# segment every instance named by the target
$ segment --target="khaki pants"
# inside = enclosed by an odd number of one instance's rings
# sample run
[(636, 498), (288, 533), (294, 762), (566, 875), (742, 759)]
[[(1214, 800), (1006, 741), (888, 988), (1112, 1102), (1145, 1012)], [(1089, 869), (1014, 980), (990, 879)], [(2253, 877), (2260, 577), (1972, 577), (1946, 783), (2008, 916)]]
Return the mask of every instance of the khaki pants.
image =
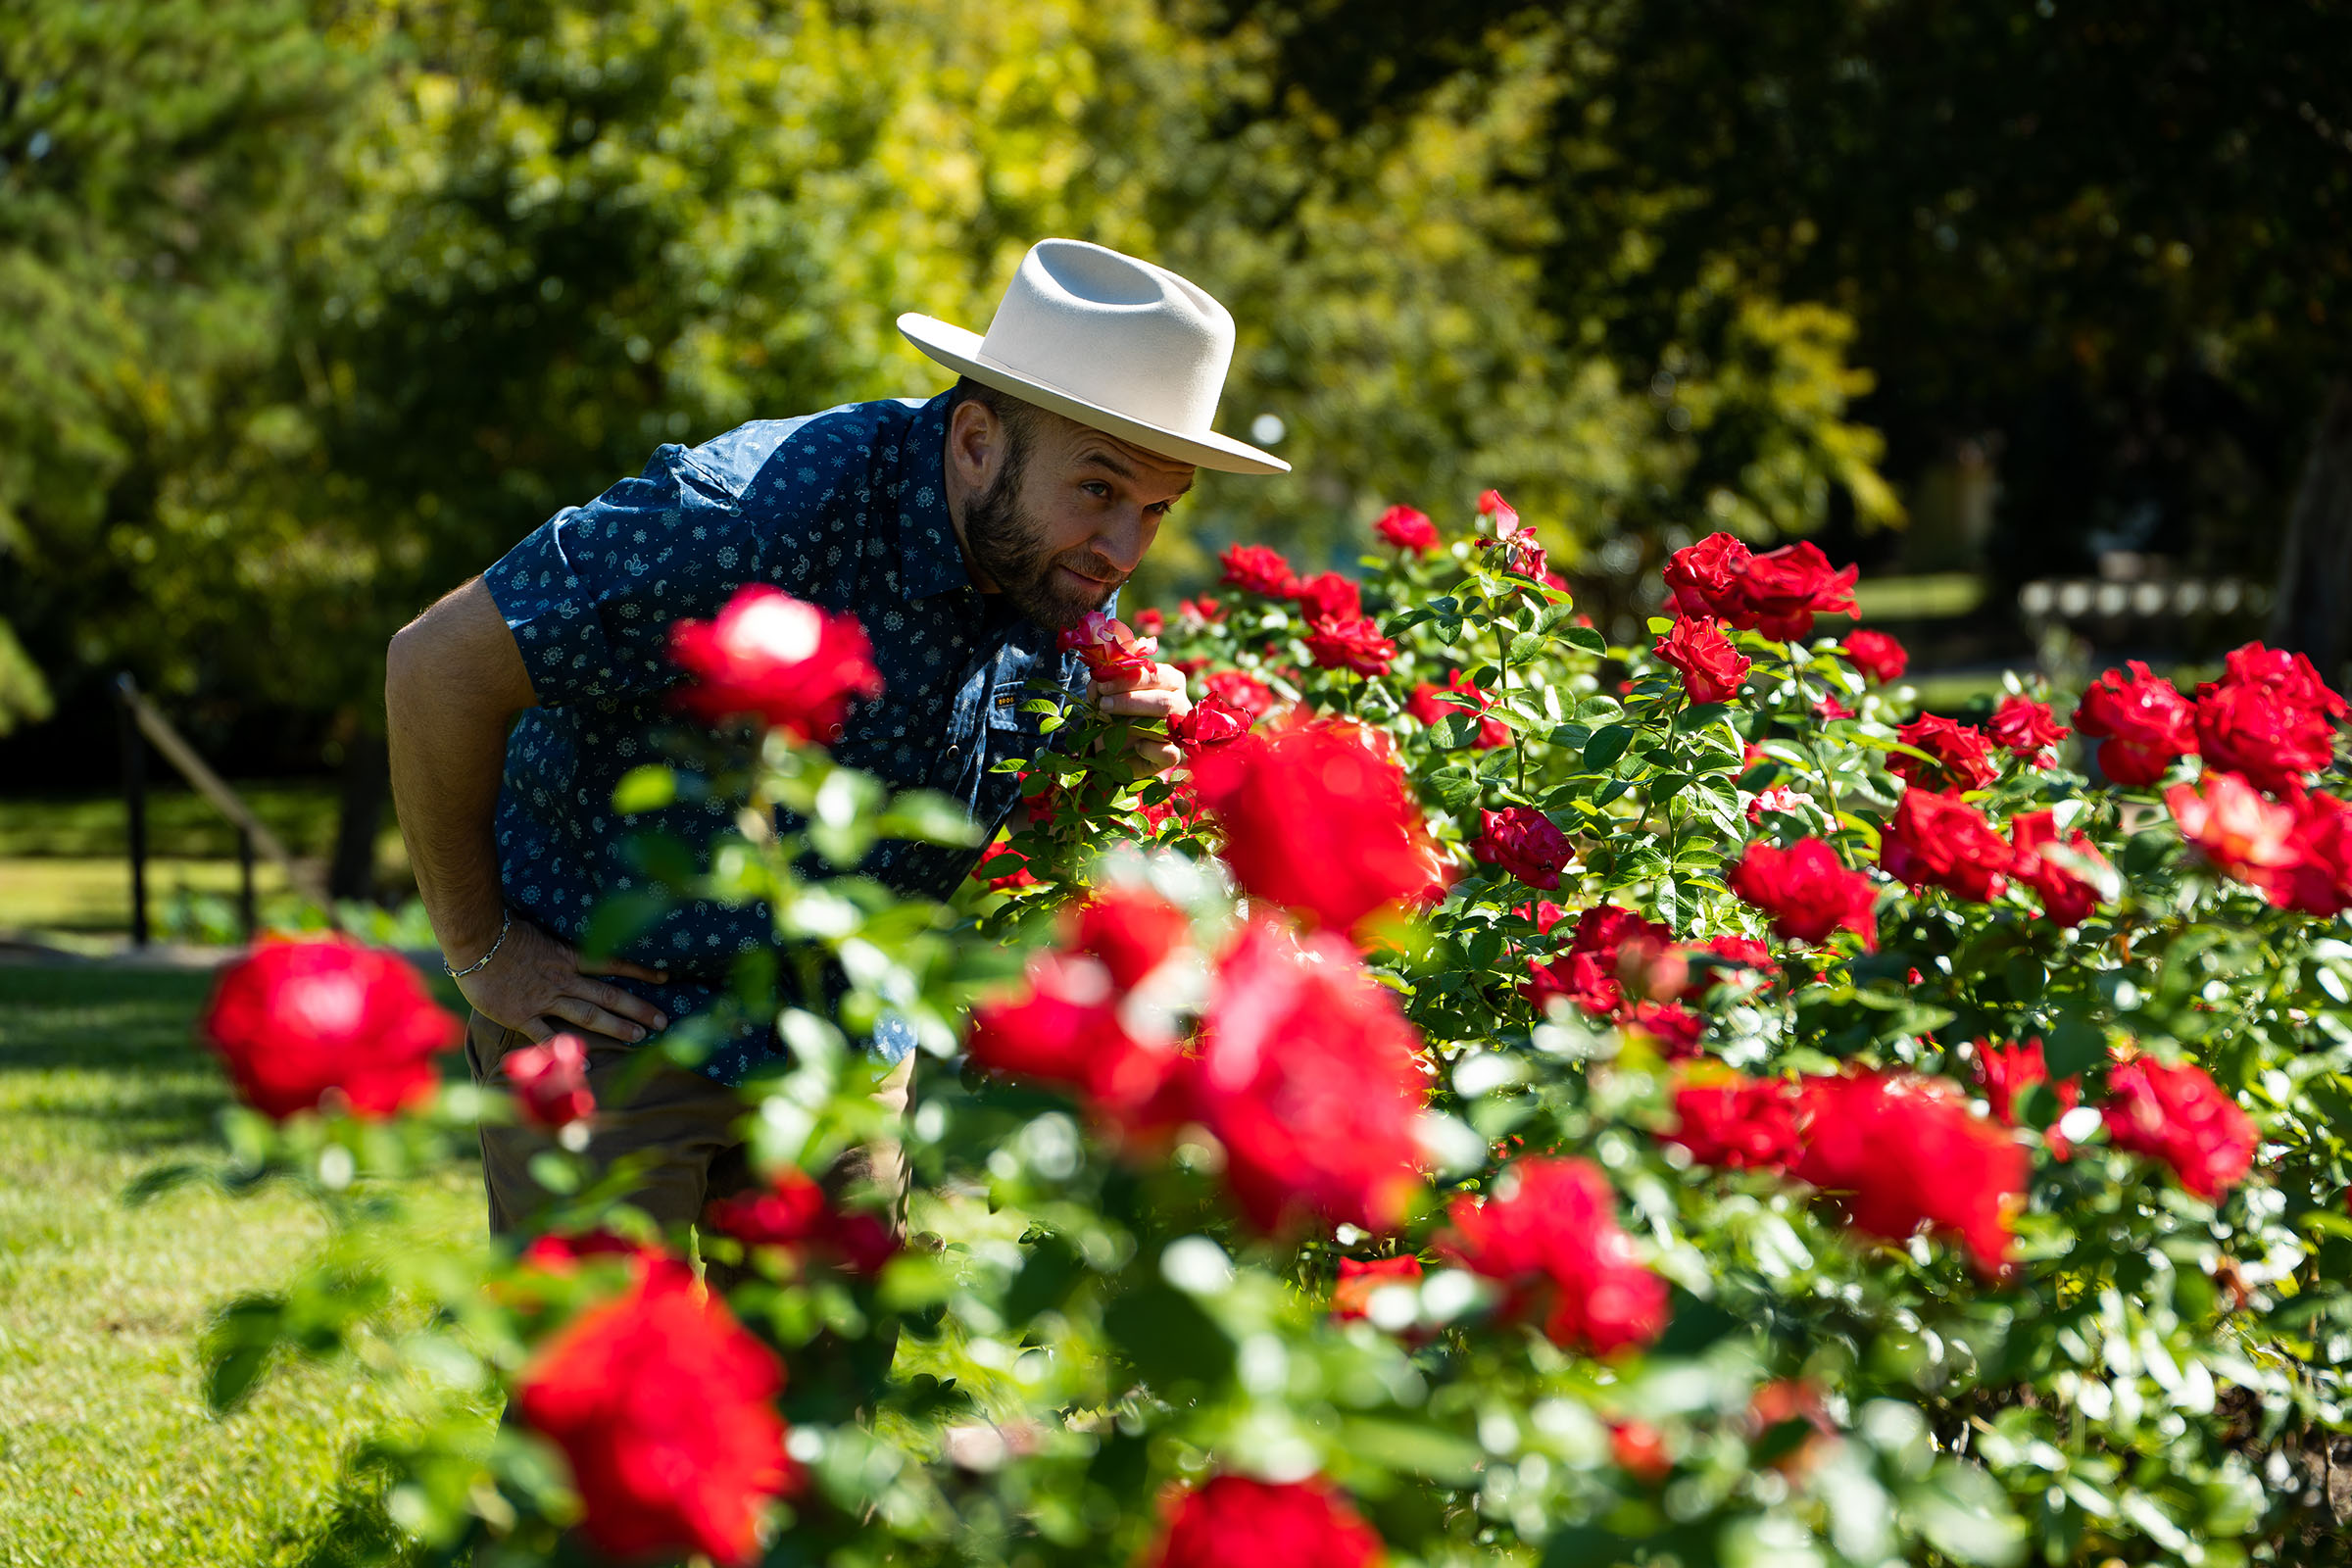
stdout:
[[(641, 1048), (604, 1036), (582, 1033), (588, 1052), (588, 1080), (598, 1102), (586, 1155), (599, 1169), (629, 1153), (652, 1158), (629, 1200), (665, 1227), (698, 1222), (709, 1200), (739, 1194), (758, 1187), (738, 1126), (748, 1107), (734, 1090), (665, 1060), (651, 1068), (622, 1102), (615, 1100), (614, 1079)], [(527, 1125), (483, 1125), (480, 1132), (490, 1232), (512, 1235), (549, 1199), (527, 1171), (532, 1155), (555, 1147), (549, 1135)], [(823, 1186), (837, 1197), (867, 1183), (891, 1195), (894, 1226), (901, 1220), (907, 1177), (903, 1152), (895, 1141), (849, 1152), (823, 1177)], [(485, 1088), (505, 1088), (498, 1069), (507, 1052), (530, 1045), (530, 1038), (474, 1012), (466, 1031), (466, 1054), (474, 1083)], [(905, 1113), (914, 1065), (911, 1054), (882, 1079), (875, 1092), (875, 1102), (895, 1117)]]

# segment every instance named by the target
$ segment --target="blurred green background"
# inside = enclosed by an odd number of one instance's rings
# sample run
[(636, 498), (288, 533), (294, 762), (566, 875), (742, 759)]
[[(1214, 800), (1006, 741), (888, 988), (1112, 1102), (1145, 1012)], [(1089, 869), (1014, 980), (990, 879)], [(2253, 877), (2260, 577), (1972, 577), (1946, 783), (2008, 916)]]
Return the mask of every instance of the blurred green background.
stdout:
[[(1407, 500), (1455, 527), (1490, 484), (1541, 524), (1586, 604), (1624, 631), (1654, 602), (1662, 553), (1720, 526), (1764, 544), (1806, 533), (1866, 571), (1865, 616), (1905, 636), (1938, 700), (1961, 701), (2012, 665), (2137, 656), (2176, 665), (2253, 634), (2306, 648), (2340, 677), (2352, 616), (2352, 94), (2346, 8), (2317, 0), (2225, 9), (2138, 0), (1621, 0), (1597, 4), (894, 0), (24, 0), (0, 20), (0, 929), (120, 930), (127, 894), (102, 826), (118, 755), (108, 679), (127, 669), (223, 774), (246, 782), (345, 896), (396, 897), (403, 872), (385, 808), (379, 685), (388, 633), (552, 514), (639, 469), (658, 443), (701, 441), (741, 421), (945, 385), (890, 324), (908, 308), (982, 327), (1018, 256), (1043, 234), (1083, 236), (1165, 262), (1224, 299), (1243, 334), (1220, 420), (1297, 465), (1276, 483), (1205, 475), (1129, 600), (1200, 586), (1223, 542), (1263, 538), (1315, 564), (1349, 561), (1378, 508)], [(234, 873), (196, 808), (160, 829), (193, 898)]]

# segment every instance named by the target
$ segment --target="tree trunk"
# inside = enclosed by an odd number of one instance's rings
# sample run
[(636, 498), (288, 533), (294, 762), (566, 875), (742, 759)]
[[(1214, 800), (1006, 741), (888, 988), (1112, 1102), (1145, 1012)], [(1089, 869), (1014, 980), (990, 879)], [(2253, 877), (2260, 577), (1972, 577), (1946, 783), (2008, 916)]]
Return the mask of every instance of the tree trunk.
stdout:
[(2352, 649), (2352, 379), (2339, 378), (2331, 382), (2289, 518), (2269, 637), (2275, 646), (2307, 654), (2326, 680), (2341, 689)]
[(328, 892), (333, 899), (364, 900), (375, 896), (375, 846), (389, 793), (388, 755), (384, 736), (361, 725), (347, 742), (342, 771), (341, 800), (336, 839), (328, 873)]

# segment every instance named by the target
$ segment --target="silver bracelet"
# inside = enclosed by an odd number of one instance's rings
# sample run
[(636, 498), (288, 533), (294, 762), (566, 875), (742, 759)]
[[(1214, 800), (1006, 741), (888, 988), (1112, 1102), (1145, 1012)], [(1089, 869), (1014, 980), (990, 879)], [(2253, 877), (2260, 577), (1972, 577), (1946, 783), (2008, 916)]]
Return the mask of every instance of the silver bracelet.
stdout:
[(502, 928), (489, 950), (478, 959), (463, 969), (452, 968), (444, 956), (444, 970), (453, 979), (466, 977), (482, 969), (494, 958), (511, 927), (513, 917), (511, 908), (503, 910)]

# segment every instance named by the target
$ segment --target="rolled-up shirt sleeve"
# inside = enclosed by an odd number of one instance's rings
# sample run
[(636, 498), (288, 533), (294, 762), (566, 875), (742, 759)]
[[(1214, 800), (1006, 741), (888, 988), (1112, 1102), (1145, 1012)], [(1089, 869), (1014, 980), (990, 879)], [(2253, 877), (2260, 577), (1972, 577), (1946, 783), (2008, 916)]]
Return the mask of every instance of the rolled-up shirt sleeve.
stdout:
[(761, 575), (761, 531), (732, 488), (677, 445), (657, 450), (641, 476), (622, 481), (586, 506), (564, 509), (526, 536), (485, 572), (482, 578), (515, 639), (540, 704), (548, 707), (654, 692), (673, 684), (679, 675), (666, 655), (670, 625), (679, 618), (711, 616), (737, 587)]

